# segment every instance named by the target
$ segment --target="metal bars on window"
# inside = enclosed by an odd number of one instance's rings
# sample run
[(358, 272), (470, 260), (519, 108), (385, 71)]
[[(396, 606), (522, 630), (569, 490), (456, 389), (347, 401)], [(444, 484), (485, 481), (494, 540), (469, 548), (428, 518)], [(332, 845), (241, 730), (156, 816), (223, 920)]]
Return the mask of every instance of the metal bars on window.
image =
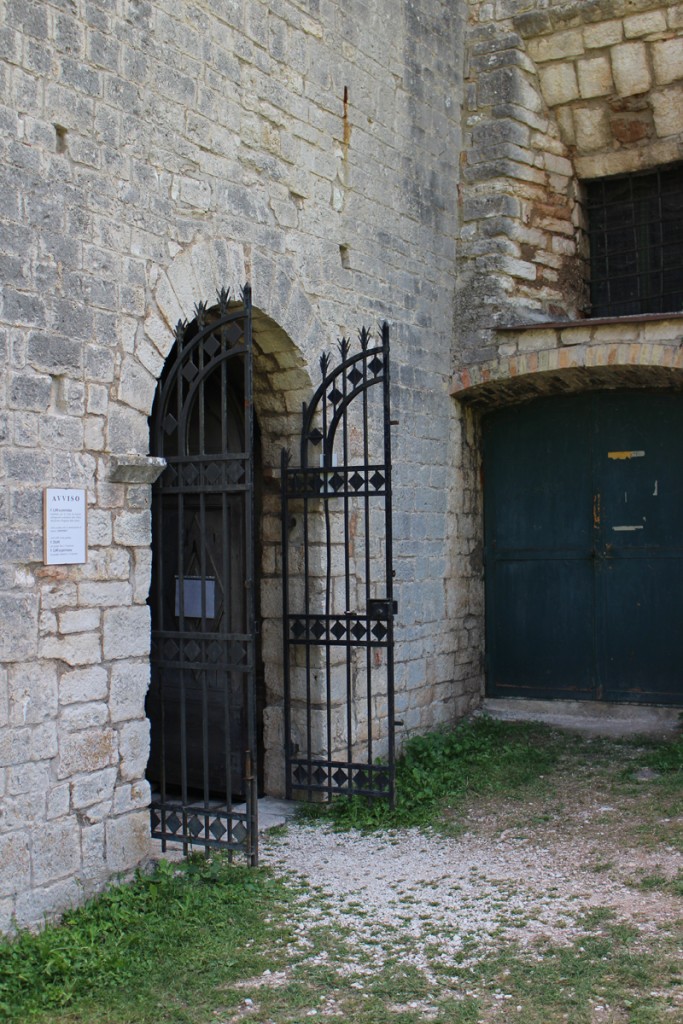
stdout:
[(148, 774), (152, 787), (152, 835), (166, 843), (239, 851), (253, 864), (257, 859), (255, 660), (254, 524), (251, 293), (247, 285), (237, 305), (223, 289), (215, 306), (197, 305), (192, 323), (178, 323), (175, 344), (160, 379), (151, 420), (151, 452), (166, 459), (167, 467), (153, 488), (152, 643), (152, 676), (147, 705), (151, 726), (151, 751)]
[(586, 182), (586, 190), (590, 253), (591, 316), (595, 317), (683, 311), (683, 164), (650, 172)]
[(282, 523), (286, 780), (287, 797), (328, 798), (340, 793), (394, 799), (394, 615), (392, 549), (389, 330), (385, 323), (377, 342), (365, 328), (360, 331), (357, 352), (345, 338), (339, 342), (339, 362), (335, 367), (327, 354), (320, 359), (322, 381), (309, 405), (304, 405), (299, 467), (292, 466), (290, 453), (282, 452)]

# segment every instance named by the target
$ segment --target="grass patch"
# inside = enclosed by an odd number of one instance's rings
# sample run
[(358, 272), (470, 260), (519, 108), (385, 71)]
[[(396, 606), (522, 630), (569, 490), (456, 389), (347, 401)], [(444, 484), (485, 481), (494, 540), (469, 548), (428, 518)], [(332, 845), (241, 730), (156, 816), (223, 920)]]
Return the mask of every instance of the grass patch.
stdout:
[(132, 883), (113, 887), (83, 907), (66, 914), (60, 926), (50, 926), (37, 935), (22, 933), (14, 940), (0, 943), (0, 1020), (24, 1021), (113, 1022), (193, 1024), (206, 1019), (206, 1007), (215, 1004), (216, 991), (238, 979), (272, 966), (283, 931), (282, 923), (289, 897), (282, 884), (263, 871), (233, 865), (223, 858), (194, 857), (181, 864), (159, 863), (151, 874), (138, 874)]
[(335, 799), (330, 804), (306, 804), (300, 811), (301, 819), (330, 820), (339, 828), (384, 829), (434, 825), (446, 805), (454, 807), (470, 796), (503, 792), (511, 796), (530, 787), (538, 787), (540, 781), (557, 763), (562, 744), (555, 734), (541, 726), (525, 723), (507, 723), (483, 717), (462, 723), (451, 731), (444, 730), (410, 739), (396, 765), (396, 801), (393, 810), (383, 801), (356, 797)]
[(574, 1024), (592, 1024), (598, 1006), (601, 1019), (627, 1021), (631, 1024), (664, 1024), (675, 1019), (676, 993), (680, 994), (680, 968), (674, 942), (659, 941), (657, 949), (638, 949), (638, 933), (629, 926), (602, 922), (599, 933), (587, 932), (568, 946), (548, 945), (537, 947), (531, 954), (511, 948), (504, 950), (479, 965), (479, 983), (488, 995), (489, 1013), (481, 1015), (484, 1020), (500, 1020), (495, 1011), (495, 1000), (517, 1008), (513, 1018), (521, 1024), (552, 1024), (569, 1020)]

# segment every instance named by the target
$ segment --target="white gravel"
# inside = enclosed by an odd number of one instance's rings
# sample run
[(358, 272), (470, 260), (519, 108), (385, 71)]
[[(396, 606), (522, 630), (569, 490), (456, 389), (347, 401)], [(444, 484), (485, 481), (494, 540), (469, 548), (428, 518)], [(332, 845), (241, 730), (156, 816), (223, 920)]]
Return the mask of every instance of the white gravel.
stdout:
[(343, 970), (360, 975), (381, 968), (392, 953), (413, 964), (431, 980), (434, 966), (456, 964), (461, 969), (486, 955), (493, 945), (507, 939), (528, 947), (543, 937), (559, 942), (572, 941), (581, 931), (580, 915), (594, 906), (607, 907), (645, 933), (673, 923), (674, 909), (670, 899), (660, 894), (643, 893), (617, 879), (598, 874), (580, 839), (547, 847), (506, 833), (494, 840), (469, 833), (456, 838), (410, 830), (388, 834), (338, 833), (326, 826), (291, 825), (283, 836), (264, 838), (261, 862), (303, 880), (317, 892), (314, 901), (302, 896), (302, 914), (297, 926), (298, 946), (302, 951), (311, 944), (308, 936), (313, 928), (325, 923), (347, 937), (350, 956)]

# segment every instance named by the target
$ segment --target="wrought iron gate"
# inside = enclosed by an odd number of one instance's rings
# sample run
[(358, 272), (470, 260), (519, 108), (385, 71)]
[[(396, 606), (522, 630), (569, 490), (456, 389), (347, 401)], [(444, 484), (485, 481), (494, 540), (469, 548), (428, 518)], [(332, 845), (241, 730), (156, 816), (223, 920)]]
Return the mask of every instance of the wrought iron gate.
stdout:
[(151, 809), (153, 837), (181, 844), (243, 852), (251, 864), (257, 861), (255, 666), (254, 506), (251, 295), (247, 285), (237, 307), (223, 289), (214, 308), (199, 303), (192, 323), (178, 323), (175, 344), (160, 379), (151, 420), (151, 451), (168, 462), (153, 491), (152, 654), (152, 677), (147, 706), (153, 730), (148, 775), (153, 787)]
[(323, 380), (309, 405), (304, 405), (299, 468), (292, 467), (290, 453), (282, 452), (282, 521), (286, 782), (288, 797), (345, 794), (394, 799), (394, 619), (392, 543), (389, 330), (384, 323), (378, 345), (365, 328), (359, 332), (360, 350), (353, 353), (347, 338), (339, 342), (340, 363), (334, 368), (326, 354), (319, 360)]

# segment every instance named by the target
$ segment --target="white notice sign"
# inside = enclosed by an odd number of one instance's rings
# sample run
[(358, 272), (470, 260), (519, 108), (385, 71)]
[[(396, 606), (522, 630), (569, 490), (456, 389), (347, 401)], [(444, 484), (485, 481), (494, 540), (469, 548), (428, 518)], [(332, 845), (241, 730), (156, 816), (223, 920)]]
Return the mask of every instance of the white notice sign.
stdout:
[(81, 489), (45, 488), (44, 493), (44, 564), (77, 564), (86, 562), (86, 512), (87, 508), (86, 491)]

